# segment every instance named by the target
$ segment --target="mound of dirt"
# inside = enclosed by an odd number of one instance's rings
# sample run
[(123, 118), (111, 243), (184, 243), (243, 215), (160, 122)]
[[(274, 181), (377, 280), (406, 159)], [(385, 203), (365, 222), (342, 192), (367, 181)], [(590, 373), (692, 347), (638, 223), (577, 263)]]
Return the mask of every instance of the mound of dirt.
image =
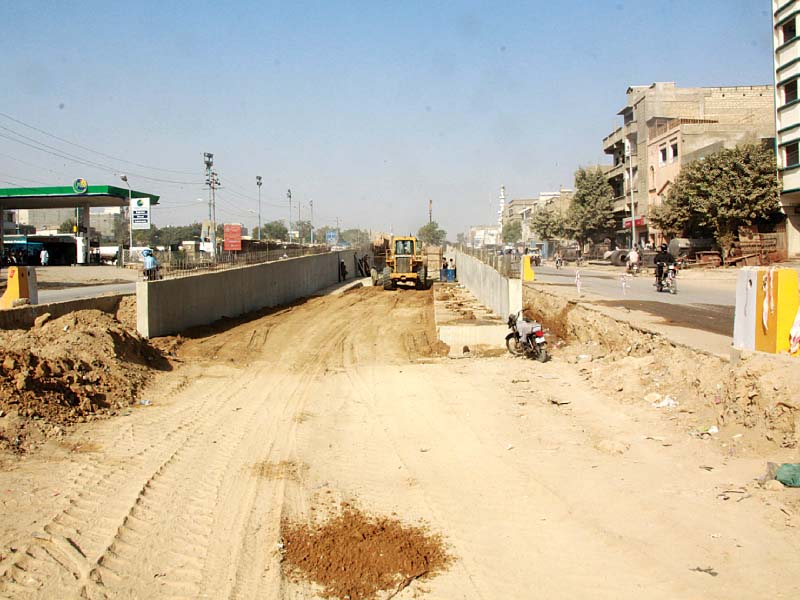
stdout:
[(4, 354), (0, 367), (0, 446), (16, 451), (27, 450), (39, 437), (60, 433), (65, 425), (113, 413), (133, 403), (139, 392), (151, 377), (154, 369), (164, 370), (169, 368), (169, 363), (160, 352), (111, 315), (97, 310), (86, 310), (72, 313), (53, 320), (43, 316), (31, 330), (0, 331), (0, 346)]
[(646, 396), (670, 397), (678, 402), (675, 418), (691, 432), (701, 432), (714, 425), (730, 434), (748, 432), (737, 444), (759, 452), (774, 447), (796, 448), (800, 443), (800, 404), (796, 400), (796, 390), (800, 388), (800, 371), (795, 360), (785, 356), (746, 353), (735, 363), (684, 347), (676, 346), (660, 335), (637, 328), (579, 304), (545, 292), (526, 289), (526, 306), (558, 342), (554, 347), (566, 344), (556, 352), (570, 362), (586, 362), (585, 375), (596, 388), (626, 403), (642, 402)]
[(392, 592), (392, 596), (416, 579), (431, 577), (445, 568), (451, 560), (445, 549), (441, 536), (433, 534), (424, 527), (406, 525), (394, 518), (369, 516), (353, 506), (343, 503), (341, 514), (322, 524), (293, 523), (286, 521), (282, 524), (283, 554), (283, 571), (290, 579), (310, 581), (322, 587), (321, 597), (356, 600), (375, 599), (380, 592)]

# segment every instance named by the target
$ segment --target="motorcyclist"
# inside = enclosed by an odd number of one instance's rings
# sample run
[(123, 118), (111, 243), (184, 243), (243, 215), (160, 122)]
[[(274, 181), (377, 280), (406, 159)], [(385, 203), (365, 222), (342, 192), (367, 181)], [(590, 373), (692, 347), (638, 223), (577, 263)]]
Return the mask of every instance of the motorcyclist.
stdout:
[(561, 267), (563, 263), (563, 259), (560, 250), (555, 252), (554, 259), (555, 265), (557, 269)]
[(151, 249), (147, 248), (141, 252), (143, 259), (143, 272), (144, 276), (147, 281), (153, 281), (158, 279), (159, 264)]
[(659, 282), (663, 279), (665, 265), (673, 264), (674, 262), (673, 256), (666, 251), (668, 247), (666, 243), (662, 243), (659, 251), (655, 256), (654, 260), (656, 268), (656, 281)]
[(628, 254), (627, 261), (627, 271), (632, 272), (638, 268), (639, 264), (640, 258), (638, 250), (635, 245)]

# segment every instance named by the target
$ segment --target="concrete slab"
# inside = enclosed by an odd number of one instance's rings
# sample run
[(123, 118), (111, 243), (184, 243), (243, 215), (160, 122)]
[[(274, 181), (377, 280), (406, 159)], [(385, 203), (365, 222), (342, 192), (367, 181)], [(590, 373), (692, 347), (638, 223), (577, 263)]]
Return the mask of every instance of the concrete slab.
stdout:
[(452, 283), (435, 283), (434, 288), (434, 315), (438, 338), (450, 347), (449, 357), (461, 357), (465, 346), (471, 349), (501, 349), (505, 347), (505, 337), (508, 331), (503, 319), (478, 301), (464, 285)]

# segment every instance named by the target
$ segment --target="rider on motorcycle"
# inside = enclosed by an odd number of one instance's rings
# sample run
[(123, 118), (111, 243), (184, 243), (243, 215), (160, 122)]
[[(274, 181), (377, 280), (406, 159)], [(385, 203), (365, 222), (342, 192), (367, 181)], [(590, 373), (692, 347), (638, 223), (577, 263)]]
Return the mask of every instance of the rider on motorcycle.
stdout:
[(627, 270), (629, 273), (635, 271), (633, 270), (638, 270), (640, 259), (639, 253), (637, 248), (635, 244), (628, 254), (627, 261)]
[(660, 250), (656, 255), (654, 259), (656, 270), (656, 280), (661, 281), (664, 275), (664, 266), (674, 263), (672, 255), (667, 252), (668, 244), (662, 243), (660, 247)]

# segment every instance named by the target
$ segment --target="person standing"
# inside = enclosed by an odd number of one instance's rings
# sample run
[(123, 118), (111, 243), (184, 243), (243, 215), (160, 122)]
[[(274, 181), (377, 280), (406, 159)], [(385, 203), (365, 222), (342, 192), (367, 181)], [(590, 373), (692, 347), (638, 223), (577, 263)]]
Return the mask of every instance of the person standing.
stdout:
[(143, 272), (144, 276), (147, 281), (154, 281), (158, 279), (158, 273), (159, 267), (158, 262), (151, 249), (145, 249), (141, 252), (143, 259)]
[(47, 249), (43, 248), (40, 253), (40, 262), (41, 266), (47, 266), (49, 262), (49, 253)]

